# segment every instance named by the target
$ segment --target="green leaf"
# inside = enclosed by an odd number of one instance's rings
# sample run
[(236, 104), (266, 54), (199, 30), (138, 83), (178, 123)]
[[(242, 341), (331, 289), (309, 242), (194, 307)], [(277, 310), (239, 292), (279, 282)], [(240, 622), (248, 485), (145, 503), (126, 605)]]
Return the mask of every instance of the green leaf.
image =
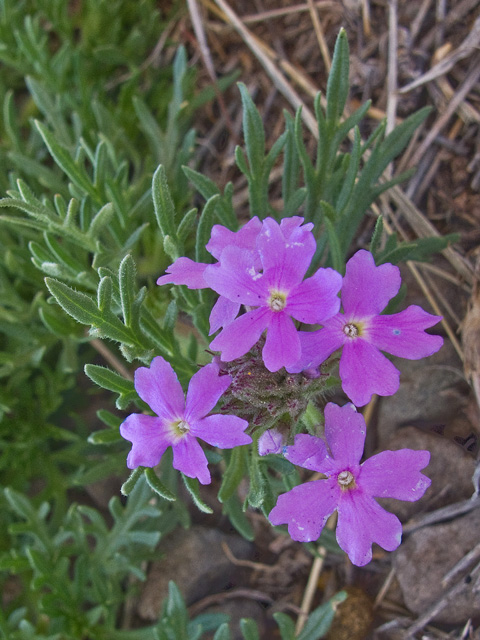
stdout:
[(195, 478), (191, 478), (186, 476), (182, 473), (182, 478), (186, 487), (193, 499), (195, 504), (199, 510), (205, 513), (209, 514), (213, 513), (213, 510), (201, 500), (199, 493), (199, 481)]
[(61, 282), (52, 278), (45, 278), (45, 282), (47, 287), (58, 303), (64, 310), (76, 320), (82, 324), (90, 325), (99, 330), (101, 336), (107, 337), (130, 346), (143, 346), (130, 330), (123, 325), (119, 319), (110, 312), (106, 312), (102, 313), (91, 298), (85, 294), (74, 290)]
[(211, 262), (211, 257), (206, 249), (206, 245), (210, 239), (211, 235), (211, 231), (215, 220), (215, 209), (220, 197), (219, 195), (215, 195), (210, 197), (204, 206), (199, 222), (196, 237), (196, 241), (195, 254), (197, 262)]
[(340, 119), (344, 109), (349, 90), (349, 52), (348, 41), (346, 31), (342, 28), (339, 33), (335, 45), (332, 63), (327, 83), (327, 90), (326, 94), (327, 106), (327, 120), (331, 123), (335, 123)]
[(168, 501), (176, 501), (176, 497), (160, 480), (156, 474), (153, 468), (145, 468), (144, 471), (147, 482), (151, 489), (161, 497)]
[(282, 195), (284, 202), (284, 210), (287, 209), (286, 203), (290, 201), (299, 188), (299, 169), (300, 165), (295, 138), (295, 124), (291, 115), (284, 109), (284, 116), (286, 124), (286, 131), (287, 135), (284, 152), (284, 160), (282, 176)]
[(114, 207), (112, 203), (107, 203), (99, 210), (92, 220), (89, 227), (87, 234), (91, 239), (97, 239), (101, 230), (108, 225), (111, 221), (115, 212)]
[(255, 534), (251, 524), (243, 511), (239, 499), (234, 493), (230, 499), (224, 502), (223, 511), (228, 515), (231, 522), (234, 527), (244, 538), (250, 541), (254, 541)]
[(72, 158), (68, 151), (57, 142), (53, 134), (39, 121), (35, 119), (35, 124), (47, 147), (50, 153), (58, 165), (70, 179), (74, 185), (80, 189), (84, 194), (88, 194), (96, 201), (98, 201), (98, 195), (96, 190), (89, 178), (84, 168), (79, 166)]
[(198, 208), (193, 208), (186, 213), (183, 217), (178, 227), (177, 234), (178, 239), (180, 243), (184, 244), (187, 239), (194, 229), (197, 217)]
[(324, 636), (329, 630), (338, 605), (347, 598), (347, 594), (343, 591), (341, 591), (332, 598), (328, 602), (314, 610), (309, 616), (304, 628), (298, 636), (298, 640), (318, 640)]
[(240, 627), (244, 640), (260, 640), (260, 638), (257, 625), (254, 620), (250, 619), (244, 619), (246, 618), (240, 620)]
[(281, 612), (277, 612), (272, 615), (277, 624), (278, 625), (282, 640), (295, 640), (295, 624), (293, 620), (287, 615)]
[(132, 492), (139, 479), (143, 476), (144, 467), (138, 467), (132, 471), (129, 477), (123, 484), (120, 490), (123, 496), (128, 496)]
[(152, 183), (152, 196), (156, 218), (160, 229), (164, 237), (169, 236), (174, 240), (176, 237), (175, 208), (168, 184), (164, 167), (159, 165), (153, 176)]
[(135, 399), (137, 398), (137, 394), (135, 390), (133, 381), (125, 379), (124, 377), (106, 367), (92, 364), (86, 364), (84, 368), (85, 374), (94, 382), (99, 386), (118, 394), (116, 405), (118, 409), (123, 410)]
[(398, 156), (405, 147), (416, 130), (426, 118), (431, 111), (431, 107), (427, 106), (419, 110), (408, 117), (400, 124), (395, 127), (391, 133), (387, 135), (380, 145), (380, 155), (381, 159), (380, 170), (377, 174), (377, 178), (392, 160)]
[(374, 232), (373, 232), (371, 241), (369, 249), (373, 256), (377, 265), (379, 264), (377, 261), (378, 249), (379, 249), (383, 231), (383, 216), (379, 215), (375, 224)]
[(343, 183), (336, 204), (336, 208), (340, 215), (341, 215), (348, 202), (353, 190), (358, 173), (360, 164), (361, 152), (361, 138), (359, 129), (355, 126), (354, 133), (354, 140), (351, 153), (349, 157), (349, 161), (348, 168), (342, 180)]
[(218, 493), (218, 498), (221, 503), (228, 501), (235, 492), (238, 486), (243, 478), (246, 465), (247, 447), (236, 447), (231, 451), (229, 463), (223, 475), (222, 483)]
[[(345, 266), (337, 233), (334, 226), (329, 217), (325, 216), (324, 221), (328, 235), (328, 243), (332, 265), (335, 270), (342, 274), (345, 272)], [(327, 209), (326, 205), (329, 204), (321, 201), (322, 208)]]
[(228, 623), (223, 623), (217, 630), (213, 638), (213, 640), (231, 640), (231, 636)]
[[(218, 203), (217, 210), (221, 223), (228, 228), (234, 230), (238, 229), (238, 221), (234, 212), (232, 202), (232, 186), (230, 182), (225, 187), (224, 193)], [(182, 168), (186, 176), (203, 197), (206, 200), (217, 194), (220, 194), (220, 190), (214, 182), (205, 176), (184, 165)]]
[(119, 267), (119, 284), (121, 304), (124, 323), (128, 328), (132, 327), (133, 307), (136, 295), (135, 287), (136, 277), (136, 272), (135, 263), (131, 255), (127, 254), (123, 259)]
[(251, 453), (249, 460), (249, 473), (250, 485), (247, 499), (249, 504), (254, 508), (261, 508), (265, 498), (265, 478), (264, 478), (261, 470), (256, 447), (252, 447), (250, 451)]
[(122, 438), (118, 430), (108, 429), (103, 429), (93, 432), (88, 436), (87, 440), (90, 444), (99, 445), (110, 444), (114, 442), (122, 441)]
[(99, 311), (102, 313), (109, 310), (111, 306), (112, 298), (112, 279), (108, 276), (104, 276), (100, 281), (97, 292), (97, 303)]
[(242, 83), (237, 83), (241, 94), (243, 113), (243, 129), (246, 151), (249, 163), (249, 169), (252, 174), (258, 174), (263, 172), (263, 166), (265, 154), (265, 134), (262, 119), (249, 94), (247, 87)]

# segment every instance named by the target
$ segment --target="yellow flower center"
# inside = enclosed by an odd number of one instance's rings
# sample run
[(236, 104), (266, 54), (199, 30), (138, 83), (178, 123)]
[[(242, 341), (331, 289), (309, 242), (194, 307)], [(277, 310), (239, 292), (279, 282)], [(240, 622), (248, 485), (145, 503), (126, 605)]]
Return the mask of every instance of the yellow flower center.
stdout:
[(270, 290), (270, 296), (268, 300), (268, 304), (271, 310), (275, 312), (280, 312), (285, 308), (286, 304), (286, 294), (282, 292), (274, 290)]

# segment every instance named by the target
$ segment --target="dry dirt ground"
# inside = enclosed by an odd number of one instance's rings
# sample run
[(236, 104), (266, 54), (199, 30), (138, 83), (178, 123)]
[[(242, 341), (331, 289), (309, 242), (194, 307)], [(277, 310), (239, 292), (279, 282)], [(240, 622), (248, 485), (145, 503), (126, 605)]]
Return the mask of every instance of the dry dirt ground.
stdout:
[[(313, 148), (314, 131), (308, 132), (314, 94), (324, 90), (336, 35), (342, 25), (347, 30), (351, 55), (349, 112), (369, 98), (373, 102), (363, 135), (385, 117), (389, 128), (424, 105), (432, 106), (431, 114), (392, 169), (394, 173), (416, 166), (414, 177), (380, 198), (357, 238), (357, 249), (367, 244), (377, 214), (382, 213), (389, 229), (406, 239), (458, 232), (460, 241), (428, 264), (407, 264), (402, 272), (409, 286), (408, 300), (444, 317), (445, 349), (425, 362), (402, 362), (402, 388), (398, 394), (367, 406), (368, 455), (380, 448), (427, 448), (433, 452), (429, 472), (433, 485), (421, 503), (388, 506), (404, 521), (404, 544), (392, 555), (376, 547), (371, 565), (357, 570), (345, 558), (330, 554), (316, 560), (301, 546), (273, 533), (260, 516), (250, 514), (258, 535), (256, 543), (246, 547), (230, 536), (224, 518), (198, 519), (196, 527), (170, 562), (170, 569), (153, 566), (137, 612), (144, 620), (156, 615), (162, 578), (171, 571), (186, 591), (193, 582), (191, 563), (182, 583), (182, 560), (195, 543), (195, 557), (207, 553), (208, 567), (197, 567), (203, 587), (186, 595), (193, 614), (213, 609), (257, 619), (263, 639), (279, 637), (270, 615), (279, 610), (295, 615), (312, 609), (340, 589), (346, 589), (350, 596), (341, 608), (329, 637), (336, 640), (423, 638), (480, 639), (480, 498), (474, 496), (474, 474), (479, 451), (480, 301), (478, 288), (480, 227), (480, 8), (478, 0), (298, 0), (189, 0), (169, 33), (173, 47), (181, 41), (202, 70), (204, 82), (211, 82), (238, 68), (262, 115), (270, 144), (283, 130), (283, 108), (292, 113), (302, 104), (305, 124)], [(235, 85), (205, 109), (196, 125), (200, 138), (199, 169), (222, 186), (231, 179), (235, 186), (235, 201), (240, 216), (246, 216), (246, 186), (234, 163), (234, 146), (241, 141), (241, 105)], [(272, 202), (280, 195), (278, 171), (271, 187)], [(217, 555), (219, 579), (212, 574), (212, 555)], [(214, 506), (214, 496), (204, 498)]]

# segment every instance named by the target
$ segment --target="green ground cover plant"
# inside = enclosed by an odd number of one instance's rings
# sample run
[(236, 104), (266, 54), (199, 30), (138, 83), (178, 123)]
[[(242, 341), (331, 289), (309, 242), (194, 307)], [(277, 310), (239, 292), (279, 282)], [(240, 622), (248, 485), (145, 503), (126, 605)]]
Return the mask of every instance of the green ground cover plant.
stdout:
[[(199, 510), (208, 513), (196, 473), (183, 473), (168, 452), (153, 464), (133, 464), (119, 496), (111, 498), (108, 516), (70, 497), (91, 483), (116, 475), (125, 476), (128, 445), (119, 430), (126, 418), (150, 412), (132, 372), (160, 360), (175, 370), (182, 388), (211, 359), (209, 319), (216, 295), (206, 286), (157, 287), (156, 281), (172, 263), (186, 257), (198, 263), (212, 263), (207, 247), (216, 224), (233, 233), (240, 231), (230, 183), (222, 190), (195, 169), (195, 117), (198, 108), (216, 94), (211, 88), (199, 90), (184, 47), (179, 47), (170, 63), (154, 64), (151, 56), (169, 19), (152, 0), (68, 3), (62, 0), (5, 0), (0, 5), (0, 98), (2, 102), (0, 198), (0, 407), (2, 455), (0, 459), (2, 530), (0, 545), (0, 577), (5, 593), (18, 584), (20, 592), (6, 599), (0, 618), (0, 633), (8, 639), (201, 638), (213, 633), (215, 640), (230, 638), (228, 620), (221, 614), (189, 618), (182, 597), (173, 583), (158, 623), (145, 629), (122, 629), (124, 604), (145, 577), (144, 562), (153, 558), (158, 541), (177, 527), (190, 525), (189, 509), (178, 494), (182, 482)], [(319, 96), (314, 104), (320, 138), (316, 159), (308, 157), (300, 114), (285, 114), (285, 132), (276, 140), (267, 142), (260, 115), (243, 84), (238, 84), (243, 110), (244, 147), (237, 147), (236, 163), (248, 182), (250, 216), (266, 229), (298, 215), (311, 224), (315, 245), (308, 276), (323, 268), (345, 277), (355, 235), (372, 201), (406, 175), (383, 181), (382, 172), (403, 149), (428, 112), (415, 113), (387, 136), (382, 123), (365, 142), (358, 128), (368, 109), (368, 103), (346, 119), (341, 118), (348, 92), (348, 44), (343, 30), (338, 37), (324, 107)], [(300, 485), (299, 456), (282, 455), (282, 446), (292, 446), (295, 436), (317, 437), (324, 422), (324, 394), (341, 384), (335, 356), (309, 381), (298, 372), (264, 368), (258, 345), (249, 350), (256, 390), (242, 383), (225, 398), (219, 410), (243, 420), (252, 446), (208, 448), (205, 453), (211, 468), (222, 469), (217, 496), (234, 527), (249, 540), (255, 536), (246, 511), (257, 508), (268, 517), (281, 494)], [(407, 259), (420, 260), (445, 247), (452, 237), (406, 243), (385, 235), (379, 218), (369, 249), (377, 269)], [(327, 632), (337, 603), (346, 597), (343, 591), (312, 613), (301, 634), (296, 637), (293, 620), (283, 613), (274, 615), (283, 639), (316, 640)], [(282, 208), (274, 208), (269, 201), (269, 178), (274, 165), (283, 163)], [(261, 455), (259, 438), (278, 429), (284, 439), (281, 449)], [(243, 354), (230, 360), (225, 374), (240, 381)], [(241, 621), (244, 640), (259, 638), (254, 621)], [(331, 553), (343, 553), (328, 530), (321, 539)], [(238, 488), (245, 475), (250, 479), (246, 500), (240, 500)], [(386, 310), (392, 314), (403, 298), (401, 289)], [(87, 406), (95, 404), (97, 428), (93, 429)], [(193, 207), (194, 193), (205, 201), (200, 211)], [(235, 74), (222, 80), (220, 90), (235, 81)]]

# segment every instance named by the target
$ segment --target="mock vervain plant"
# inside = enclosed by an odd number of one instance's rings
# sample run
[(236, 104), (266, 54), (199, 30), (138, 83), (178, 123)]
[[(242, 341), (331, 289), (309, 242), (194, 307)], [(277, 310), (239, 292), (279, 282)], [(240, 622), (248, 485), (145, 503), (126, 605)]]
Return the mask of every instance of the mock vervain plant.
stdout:
[[(348, 92), (348, 43), (342, 30), (335, 47), (324, 106), (319, 95), (315, 101), (319, 138), (315, 162), (306, 150), (300, 112), (285, 115), (285, 133), (267, 146), (262, 120), (244, 85), (240, 84), (245, 149), (237, 148), (236, 163), (248, 182), (250, 219), (240, 227), (230, 182), (222, 191), (208, 178), (190, 167), (195, 139), (190, 125), (195, 107), (214, 93), (196, 94), (184, 49), (179, 49), (170, 68), (139, 83), (141, 38), (151, 42), (155, 2), (139, 2), (141, 24), (122, 47), (130, 17), (128, 6), (117, 0), (111, 14), (117, 40), (104, 44), (99, 19), (108, 3), (85, 3), (84, 32), (79, 47), (63, 3), (46, 1), (22, 23), (14, 2), (5, 2), (0, 30), (5, 47), (0, 52), (18, 86), (24, 74), (37, 120), (21, 135), (14, 111), (14, 94), (3, 86), (5, 131), (10, 147), (0, 151), (15, 169), (2, 178), (0, 284), (2, 288), (2, 376), (11, 376), (0, 397), (7, 453), (0, 463), (12, 550), (2, 547), (0, 569), (31, 584), (31, 596), (0, 619), (0, 629), (8, 638), (197, 638), (214, 629), (216, 640), (228, 640), (230, 633), (224, 617), (200, 617), (190, 621), (181, 595), (172, 583), (159, 623), (143, 630), (118, 630), (119, 612), (132, 591), (128, 576), (145, 579), (141, 563), (151, 558), (160, 538), (190, 520), (177, 485), (183, 482), (198, 509), (210, 513), (198, 486), (214, 482), (223, 511), (243, 537), (254, 538), (247, 510), (258, 508), (273, 525), (286, 525), (293, 539), (306, 542), (322, 540), (333, 553), (345, 553), (360, 567), (371, 560), (373, 542), (390, 552), (401, 544), (401, 522), (377, 504), (377, 496), (412, 501), (420, 499), (431, 481), (421, 472), (429, 463), (428, 451), (384, 451), (361, 463), (367, 427), (359, 411), (376, 394), (386, 396), (396, 393), (402, 376), (386, 354), (411, 359), (427, 358), (442, 346), (441, 337), (424, 332), (441, 320), (415, 305), (398, 312), (403, 293), (398, 263), (404, 259), (422, 260), (446, 246), (450, 237), (399, 243), (395, 236), (386, 237), (379, 217), (368, 249), (358, 249), (353, 242), (373, 200), (407, 174), (384, 180), (383, 171), (402, 150), (428, 112), (414, 113), (387, 136), (383, 123), (364, 142), (359, 127), (369, 105), (342, 119)], [(126, 470), (133, 470), (122, 486), (126, 507), (115, 497), (109, 505), (111, 524), (94, 508), (67, 504), (67, 491)], [(289, 615), (274, 614), (283, 640), (316, 640), (327, 632), (342, 592), (312, 613), (299, 636)], [(75, 375), (83, 364), (86, 376), (104, 390), (96, 417), (104, 426), (96, 431), (80, 415), (87, 391), (74, 389)], [(105, 55), (112, 72), (120, 54), (132, 73), (113, 97), (106, 88), (113, 79), (82, 72)], [(270, 171), (282, 162), (282, 204), (277, 210), (269, 203)], [(53, 59), (42, 26), (47, 18), (59, 43)], [(336, 547), (323, 529), (332, 513), (337, 512)], [(58, 427), (55, 417), (69, 409), (75, 428)], [(254, 622), (241, 621), (244, 640), (258, 638)], [(330, 392), (342, 389), (348, 399), (340, 406), (327, 401)], [(7, 56), (12, 35), (21, 45), (18, 60)], [(35, 499), (28, 493), (29, 483), (41, 476), (43, 485)], [(195, 189), (206, 202), (201, 211), (189, 207)], [(302, 469), (323, 475), (312, 483)], [(98, 358), (97, 350), (108, 356), (107, 366)], [(112, 393), (116, 410), (105, 400)]]

